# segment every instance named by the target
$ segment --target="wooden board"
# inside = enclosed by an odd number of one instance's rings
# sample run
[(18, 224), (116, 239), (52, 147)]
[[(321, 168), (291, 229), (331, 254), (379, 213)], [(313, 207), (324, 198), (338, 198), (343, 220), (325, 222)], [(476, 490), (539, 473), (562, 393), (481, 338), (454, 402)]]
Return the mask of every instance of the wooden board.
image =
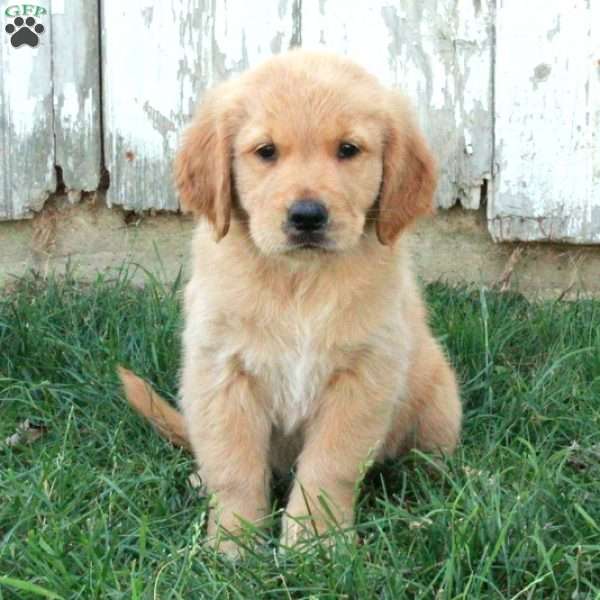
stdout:
[(14, 16), (7, 17), (2, 8), (2, 26), (0, 46), (0, 219), (14, 219), (31, 217), (57, 188), (57, 166), (73, 199), (80, 190), (95, 190), (99, 184), (101, 163), (99, 54), (98, 37), (98, 9), (96, 3), (88, 0), (51, 0), (28, 6), (30, 11), (46, 10), (45, 14), (28, 14), (45, 27), (36, 48), (25, 45), (14, 48), (5, 30), (5, 25), (14, 22)]
[(493, 194), (488, 209), (489, 228), (495, 240), (554, 241), (577, 243), (600, 243), (600, 6), (596, 0), (529, 0), (525, 3), (499, 0), (497, 8), (497, 38), (495, 84), (495, 161), (497, 170)]
[(141, 0), (137, 2), (117, 2), (102, 0), (102, 27), (105, 155), (110, 176), (109, 203), (136, 210), (148, 209), (177, 210), (178, 202), (173, 189), (171, 167), (180, 134), (206, 88), (232, 73), (239, 72), (270, 54), (287, 49), (294, 39), (295, 2), (266, 0), (256, 3), (234, 0), (223, 2), (204, 2), (200, 0)]
[(492, 0), (378, 0), (349, 4), (343, 0), (323, 0), (303, 3), (302, 20), (302, 47), (322, 47), (348, 55), (372, 71), (385, 83), (402, 89), (412, 101), (419, 118), (441, 167), (441, 178), (438, 194), (438, 204), (443, 207), (453, 206), (458, 200), (466, 208), (478, 208), (483, 184), (490, 176), (492, 160), (492, 97), (491, 78), (493, 34), (492, 36)]
[[(48, 13), (37, 18), (46, 28), (38, 47), (13, 48), (3, 28), (15, 18), (0, 14), (0, 219), (30, 218), (56, 189), (58, 166), (68, 191), (95, 190), (99, 183), (103, 140), (105, 164), (110, 173), (109, 202), (130, 209), (178, 210), (178, 202), (172, 186), (171, 164), (181, 134), (205, 88), (291, 46), (317, 47), (345, 53), (376, 73), (385, 83), (403, 89), (410, 98), (441, 167), (438, 205), (479, 208), (493, 169), (496, 175), (487, 198), (488, 227), (495, 240), (553, 241), (600, 244), (600, 2), (585, 0), (532, 0), (524, 4), (510, 0), (376, 0), (348, 4), (343, 0), (262, 0), (256, 4), (240, 0), (137, 0), (125, 3), (103, 0), (38, 0)], [(101, 126), (100, 76), (103, 88), (103, 130)], [(100, 54), (98, 1), (102, 8)]]
[(33, 48), (27, 45), (13, 47), (5, 30), (6, 24), (13, 24), (14, 17), (6, 17), (4, 5), (0, 14), (2, 26), (0, 30), (0, 219), (16, 219), (31, 216), (35, 210), (39, 210), (56, 186), (54, 152), (51, 35), (50, 2), (39, 1), (39, 5), (47, 11), (47, 15), (38, 15), (38, 20), (45, 28), (37, 47)]
[(88, 0), (52, 0), (52, 27), (54, 114), (54, 126), (56, 145), (55, 163), (61, 167), (64, 184), (68, 190), (79, 191), (83, 190), (90, 191), (98, 188), (101, 166), (100, 89), (100, 72), (98, 14), (97, 2)]

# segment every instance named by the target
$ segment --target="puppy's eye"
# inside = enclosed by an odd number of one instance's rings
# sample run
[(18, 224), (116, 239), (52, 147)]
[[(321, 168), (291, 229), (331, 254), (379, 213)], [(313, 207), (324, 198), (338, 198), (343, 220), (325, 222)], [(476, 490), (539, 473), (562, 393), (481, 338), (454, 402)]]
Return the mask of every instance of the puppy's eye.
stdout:
[(347, 142), (342, 142), (338, 148), (337, 154), (338, 158), (343, 159), (349, 159), (355, 156), (360, 153), (360, 149), (355, 145), (351, 143)]
[(262, 160), (267, 161), (274, 161), (277, 157), (277, 147), (273, 144), (265, 144), (256, 149), (256, 153)]

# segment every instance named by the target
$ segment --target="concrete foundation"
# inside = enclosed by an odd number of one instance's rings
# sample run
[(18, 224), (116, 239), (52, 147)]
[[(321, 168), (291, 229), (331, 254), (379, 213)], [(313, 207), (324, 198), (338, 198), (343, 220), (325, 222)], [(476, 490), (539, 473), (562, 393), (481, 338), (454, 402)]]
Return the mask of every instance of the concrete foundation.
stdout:
[[(101, 194), (89, 194), (76, 204), (70, 204), (66, 197), (53, 199), (31, 220), (0, 223), (0, 286), (4, 287), (17, 277), (33, 269), (45, 276), (51, 272), (63, 272), (69, 266), (80, 277), (89, 278), (99, 271), (117, 268), (125, 262), (136, 264), (166, 280), (173, 279), (187, 261), (189, 240), (193, 226), (192, 219), (174, 214), (135, 214), (117, 208), (107, 209)], [(452, 209), (420, 223), (411, 235), (414, 256), (419, 276), (427, 282), (440, 280), (452, 284), (471, 284), (521, 292), (532, 298), (551, 298), (600, 297), (600, 246), (560, 246), (549, 244), (494, 244), (488, 234), (483, 212)], [(140, 269), (135, 276), (138, 281), (143, 281), (144, 273)]]

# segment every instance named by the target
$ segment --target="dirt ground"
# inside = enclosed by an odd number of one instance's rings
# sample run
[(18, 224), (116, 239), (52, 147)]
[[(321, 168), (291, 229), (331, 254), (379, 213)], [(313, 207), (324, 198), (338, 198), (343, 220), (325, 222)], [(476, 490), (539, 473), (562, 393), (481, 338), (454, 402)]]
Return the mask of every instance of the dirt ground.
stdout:
[[(91, 195), (82, 204), (70, 204), (66, 198), (57, 198), (47, 202), (44, 210), (29, 220), (0, 223), (0, 286), (33, 268), (43, 274), (53, 271), (63, 271), (69, 264), (81, 278), (89, 278), (99, 271), (118, 267), (125, 262), (135, 263), (167, 280), (174, 278), (187, 261), (188, 247), (193, 222), (188, 218), (172, 214), (135, 214), (116, 208), (107, 208), (102, 198)], [(452, 284), (470, 284), (516, 290), (532, 298), (573, 298), (579, 295), (600, 297), (600, 247), (545, 244), (494, 244), (487, 231), (484, 212), (458, 209), (439, 211), (434, 218), (421, 222), (410, 235), (417, 272), (426, 282), (439, 280)], [(138, 278), (145, 277), (140, 270)]]

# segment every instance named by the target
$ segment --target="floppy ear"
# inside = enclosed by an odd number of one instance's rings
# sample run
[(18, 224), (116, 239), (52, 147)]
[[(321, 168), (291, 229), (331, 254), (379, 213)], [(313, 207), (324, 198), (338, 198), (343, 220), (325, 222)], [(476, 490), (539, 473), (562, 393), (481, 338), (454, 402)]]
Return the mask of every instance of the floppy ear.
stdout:
[(180, 195), (181, 206), (184, 212), (191, 212), (198, 217), (205, 217), (214, 227), (216, 242), (224, 237), (229, 229), (232, 195), (231, 173), (232, 145), (234, 131), (231, 101), (223, 91), (223, 85), (208, 93), (191, 124), (185, 132), (174, 165), (175, 182)]
[(402, 230), (414, 221), (418, 216), (434, 213), (434, 197), (437, 181), (437, 169), (435, 161), (404, 99), (396, 92), (392, 92), (391, 110), (388, 117), (387, 136), (384, 148), (383, 171), (383, 183), (379, 201), (376, 228), (378, 239), (384, 245), (392, 245)]

